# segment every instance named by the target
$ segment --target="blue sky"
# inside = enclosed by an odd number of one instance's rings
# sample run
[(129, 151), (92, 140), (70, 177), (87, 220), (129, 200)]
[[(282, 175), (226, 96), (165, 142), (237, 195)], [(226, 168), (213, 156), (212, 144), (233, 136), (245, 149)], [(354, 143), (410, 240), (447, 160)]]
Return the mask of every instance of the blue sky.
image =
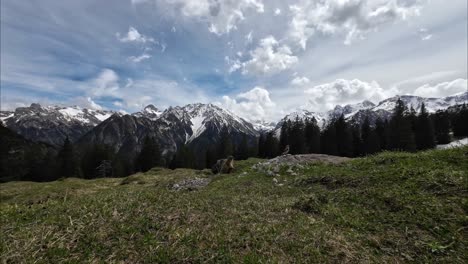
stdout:
[(467, 91), (467, 4), (465, 0), (444, 1), (440, 0), (315, 0), (125, 0), (103, 1), (1, 0), (1, 111), (33, 103), (70, 105), (135, 112), (151, 103), (160, 108), (197, 102), (216, 103), (252, 121), (259, 120), (273, 121), (298, 108), (320, 111), (328, 110), (337, 104), (357, 103), (368, 98), (374, 102), (399, 94), (412, 94), (436, 97)]

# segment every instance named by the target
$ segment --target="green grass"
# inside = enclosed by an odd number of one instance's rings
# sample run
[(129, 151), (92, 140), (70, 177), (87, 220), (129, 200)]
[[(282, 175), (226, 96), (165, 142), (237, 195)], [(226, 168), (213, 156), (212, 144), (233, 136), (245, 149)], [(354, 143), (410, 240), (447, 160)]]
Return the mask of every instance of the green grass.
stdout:
[[(100, 179), (92, 180), (70, 179), (48, 183), (13, 182), (0, 185), (0, 229), (1, 233), (0, 256), (3, 262), (76, 263), (91, 262), (166, 263), (337, 263), (348, 262), (395, 263), (408, 262), (431, 263), (468, 263), (468, 147), (450, 150), (421, 152), (416, 154), (398, 153), (384, 153), (338, 165), (316, 164), (300, 169), (295, 176), (288, 175), (286, 167), (282, 169), (276, 184), (271, 177), (251, 170), (252, 165), (260, 160), (239, 161), (235, 174), (212, 176), (209, 172), (180, 169), (174, 171), (156, 168), (146, 173), (133, 175), (124, 179)], [(178, 181), (195, 177), (212, 177), (213, 181), (206, 187), (197, 191), (171, 191), (170, 186)]]

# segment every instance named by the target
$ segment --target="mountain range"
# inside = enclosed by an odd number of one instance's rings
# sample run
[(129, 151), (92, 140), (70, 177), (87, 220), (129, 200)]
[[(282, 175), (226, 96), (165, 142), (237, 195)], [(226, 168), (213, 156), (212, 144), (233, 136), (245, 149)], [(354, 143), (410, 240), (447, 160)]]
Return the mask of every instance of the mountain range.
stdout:
[(112, 146), (117, 153), (125, 153), (132, 156), (140, 150), (145, 137), (150, 136), (156, 138), (163, 150), (164, 155), (173, 153), (182, 145), (189, 145), (196, 151), (205, 149), (219, 140), (221, 131), (225, 126), (233, 138), (234, 143), (239, 143), (245, 135), (249, 142), (253, 144), (260, 133), (273, 130), (278, 133), (282, 123), (287, 120), (315, 118), (322, 129), (332, 119), (344, 115), (347, 121), (359, 125), (367, 116), (373, 123), (377, 118), (388, 119), (391, 115), (398, 97), (409, 107), (418, 112), (423, 101), (428, 111), (433, 112), (468, 102), (468, 92), (456, 95), (442, 98), (427, 98), (407, 95), (388, 98), (376, 104), (369, 101), (341, 106), (337, 105), (334, 109), (324, 112), (314, 112), (302, 109), (287, 115), (277, 123), (261, 122), (251, 123), (227, 110), (213, 104), (203, 104), (199, 103), (182, 106), (170, 107), (162, 111), (153, 105), (149, 105), (140, 111), (132, 114), (125, 114), (113, 111), (88, 109), (75, 106), (68, 107), (58, 106), (42, 106), (38, 104), (33, 104), (28, 107), (20, 107), (13, 111), (0, 111), (0, 121), (7, 127), (29, 140), (46, 143), (56, 147), (61, 146), (66, 138), (83, 146), (91, 144), (106, 144)]

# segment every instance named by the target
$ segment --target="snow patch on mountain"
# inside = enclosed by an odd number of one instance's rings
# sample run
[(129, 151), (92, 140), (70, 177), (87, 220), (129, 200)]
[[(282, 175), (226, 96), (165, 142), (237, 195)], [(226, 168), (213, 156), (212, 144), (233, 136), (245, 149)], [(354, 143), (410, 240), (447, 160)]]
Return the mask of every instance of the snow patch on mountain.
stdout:
[(201, 135), (205, 130), (206, 128), (203, 123), (205, 119), (203, 115), (203, 113), (197, 113), (199, 114), (194, 117), (192, 117), (190, 121), (191, 123), (191, 127), (192, 135), (188, 138), (187, 142), (189, 142)]
[(134, 113), (131, 115), (138, 117), (145, 117), (153, 121), (154, 121), (158, 120), (163, 113), (162, 111), (161, 111), (153, 105), (152, 104), (147, 106), (142, 110), (142, 111)]

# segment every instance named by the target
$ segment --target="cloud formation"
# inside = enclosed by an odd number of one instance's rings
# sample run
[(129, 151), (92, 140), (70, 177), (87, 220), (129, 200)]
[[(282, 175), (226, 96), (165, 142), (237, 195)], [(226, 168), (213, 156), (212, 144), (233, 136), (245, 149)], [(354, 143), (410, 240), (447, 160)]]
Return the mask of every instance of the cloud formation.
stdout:
[(242, 74), (258, 75), (269, 74), (274, 74), (285, 70), (290, 68), (298, 62), (298, 58), (292, 54), (291, 49), (287, 45), (283, 45), (278, 42), (273, 36), (269, 36), (261, 40), (257, 48), (250, 52), (251, 59), (242, 63)]
[(306, 107), (314, 111), (323, 111), (323, 109), (331, 109), (336, 105), (343, 105), (351, 103), (357, 103), (366, 100), (377, 102), (385, 98), (390, 95), (389, 91), (383, 89), (376, 81), (367, 82), (356, 79), (350, 80), (338, 79), (332, 82), (319, 85), (309, 88), (304, 91), (309, 97)]
[[(174, 8), (183, 16), (199, 20), (207, 23), (209, 32), (219, 35), (223, 35), (237, 29), (237, 24), (245, 19), (245, 13), (251, 11), (258, 13), (264, 13), (264, 5), (262, 0), (239, 0), (233, 1), (193, 0), (154, 0), (161, 5)], [(139, 4), (152, 2), (148, 0), (132, 0), (132, 4)]]
[(270, 95), (268, 91), (262, 87), (256, 87), (244, 93), (241, 93), (232, 98), (228, 96), (222, 96), (222, 102), (217, 103), (218, 105), (231, 111), (235, 113), (245, 119), (249, 121), (259, 121), (270, 120), (274, 116), (275, 108), (276, 104), (270, 99)]
[(458, 79), (448, 82), (444, 82), (434, 85), (426, 84), (417, 88), (414, 92), (415, 95), (426, 97), (443, 97), (460, 93), (466, 92), (468, 91), (467, 84), (467, 79)]
[(405, 20), (410, 17), (419, 15), (421, 7), (418, 0), (387, 1), (381, 0), (350, 0), (346, 1), (340, 0), (312, 1), (303, 0), (296, 4), (290, 5), (290, 12), (293, 14), (289, 29), (289, 37), (293, 39), (299, 46), (305, 49), (308, 39), (316, 33), (321, 33), (326, 35), (345, 34), (344, 44), (348, 45), (356, 40), (365, 38), (366, 34), (377, 29), (382, 25), (400, 20)]
[(155, 42), (154, 38), (148, 37), (144, 35), (139, 33), (137, 29), (131, 26), (130, 25), (128, 32), (123, 36), (122, 37), (120, 33), (116, 33), (116, 36), (119, 40), (120, 41), (125, 43), (126, 42), (145, 43), (150, 42), (154, 43)]

